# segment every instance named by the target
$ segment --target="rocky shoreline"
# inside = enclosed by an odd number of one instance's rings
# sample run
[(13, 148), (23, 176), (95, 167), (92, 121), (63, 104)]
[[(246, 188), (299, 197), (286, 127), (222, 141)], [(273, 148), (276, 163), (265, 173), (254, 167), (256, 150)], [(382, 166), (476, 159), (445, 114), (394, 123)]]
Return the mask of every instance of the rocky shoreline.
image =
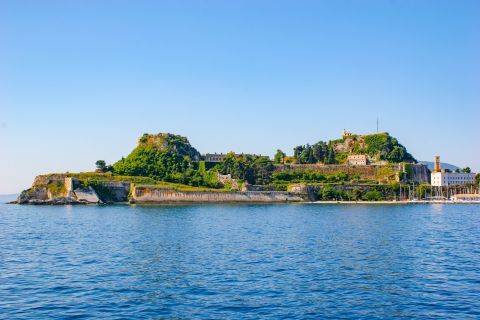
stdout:
[(151, 185), (142, 185), (138, 186), (130, 181), (101, 181), (89, 182), (63, 174), (37, 176), (31, 188), (23, 191), (13, 203), (31, 205), (74, 205), (132, 203), (266, 203), (299, 202), (305, 201), (306, 197), (298, 192), (270, 191), (236, 191), (195, 189), (187, 191), (178, 190), (174, 188)]

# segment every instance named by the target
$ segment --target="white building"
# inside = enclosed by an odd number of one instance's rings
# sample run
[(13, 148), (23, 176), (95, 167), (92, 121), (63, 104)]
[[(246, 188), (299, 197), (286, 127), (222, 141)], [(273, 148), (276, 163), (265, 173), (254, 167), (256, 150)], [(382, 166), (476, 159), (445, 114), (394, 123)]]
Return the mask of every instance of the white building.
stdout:
[(348, 155), (347, 162), (351, 165), (368, 165), (369, 163), (369, 161), (367, 155), (361, 154), (351, 154), (353, 155)]
[(449, 186), (456, 185), (475, 184), (475, 173), (459, 173), (440, 171), (442, 172), (431, 172), (431, 186)]
[(434, 169), (431, 174), (431, 186), (449, 186), (456, 185), (475, 184), (475, 179), (476, 173), (463, 173), (447, 172), (441, 169), (440, 157), (436, 155), (434, 162)]

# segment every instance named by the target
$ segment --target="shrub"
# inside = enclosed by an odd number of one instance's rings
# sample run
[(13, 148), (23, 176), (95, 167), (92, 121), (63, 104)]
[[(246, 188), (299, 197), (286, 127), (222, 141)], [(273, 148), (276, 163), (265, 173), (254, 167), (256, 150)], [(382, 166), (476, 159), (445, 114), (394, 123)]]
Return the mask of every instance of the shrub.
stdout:
[(319, 190), (318, 195), (321, 200), (334, 200), (338, 198), (338, 194), (334, 187), (327, 186)]
[(376, 190), (373, 190), (366, 192), (364, 196), (364, 200), (369, 201), (381, 201), (385, 199), (383, 195), (380, 191)]

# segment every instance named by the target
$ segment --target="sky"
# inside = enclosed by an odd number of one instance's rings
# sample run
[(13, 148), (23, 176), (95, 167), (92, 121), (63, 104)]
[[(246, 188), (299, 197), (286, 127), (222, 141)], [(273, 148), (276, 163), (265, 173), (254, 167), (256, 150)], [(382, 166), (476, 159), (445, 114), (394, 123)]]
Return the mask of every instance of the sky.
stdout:
[(92, 171), (98, 158), (112, 163), (129, 153), (143, 133), (169, 132), (184, 135), (201, 153), (231, 151), (273, 155), (278, 147), (290, 154), (295, 145), (339, 138), (343, 129), (362, 134), (375, 132), (378, 117), (380, 131), (386, 131), (397, 138), (418, 160), (431, 160), (439, 154), (443, 161), (480, 171), (479, 125), (480, 107), (480, 1), (404, 0), (266, 1), (138, 1), (50, 1), (0, 0), (0, 194), (17, 193), (29, 187), (36, 175), (54, 172)]

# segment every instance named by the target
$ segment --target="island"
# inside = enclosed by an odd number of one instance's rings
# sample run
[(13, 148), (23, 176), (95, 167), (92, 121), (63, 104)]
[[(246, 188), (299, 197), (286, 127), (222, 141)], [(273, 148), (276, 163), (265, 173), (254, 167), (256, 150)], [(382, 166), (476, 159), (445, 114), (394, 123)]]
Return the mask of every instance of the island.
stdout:
[(96, 161), (96, 170), (92, 172), (70, 173), (54, 173), (37, 176), (29, 189), (23, 191), (15, 202), (19, 204), (48, 204), (52, 205), (73, 204), (156, 203), (224, 203), (228, 202), (267, 203), (329, 201), (396, 201), (433, 192), (430, 183), (430, 171), (427, 166), (418, 162), (397, 139), (385, 132), (364, 135), (354, 134), (344, 130), (340, 139), (295, 146), (290, 156), (278, 149), (273, 159), (267, 156), (234, 152), (202, 154), (194, 148), (186, 137), (170, 133), (144, 134), (139, 138), (136, 146), (129, 155), (112, 164), (107, 164), (102, 160)]

